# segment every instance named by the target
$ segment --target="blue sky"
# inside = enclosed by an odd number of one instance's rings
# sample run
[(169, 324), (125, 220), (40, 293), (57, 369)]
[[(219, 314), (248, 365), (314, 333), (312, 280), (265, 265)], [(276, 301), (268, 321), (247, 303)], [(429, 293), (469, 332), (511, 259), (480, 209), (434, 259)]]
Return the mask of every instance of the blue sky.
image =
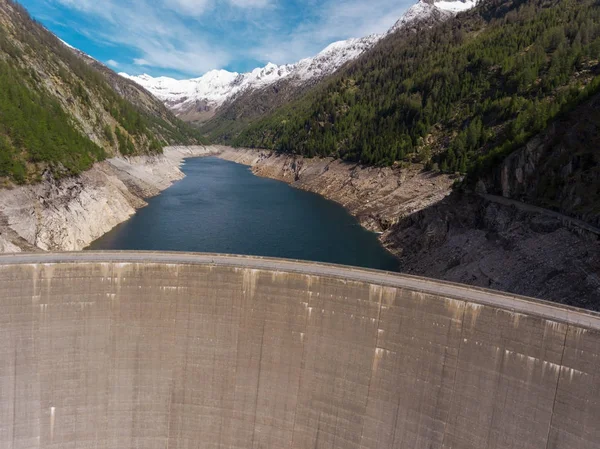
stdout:
[(415, 0), (19, 0), (35, 18), (65, 41), (119, 71), (135, 74), (147, 73), (154, 76), (164, 75), (182, 78), (199, 76), (212, 69), (224, 69), (242, 72), (272, 62), (277, 64), (290, 63), (315, 54), (332, 42), (350, 37), (359, 37), (388, 29)]

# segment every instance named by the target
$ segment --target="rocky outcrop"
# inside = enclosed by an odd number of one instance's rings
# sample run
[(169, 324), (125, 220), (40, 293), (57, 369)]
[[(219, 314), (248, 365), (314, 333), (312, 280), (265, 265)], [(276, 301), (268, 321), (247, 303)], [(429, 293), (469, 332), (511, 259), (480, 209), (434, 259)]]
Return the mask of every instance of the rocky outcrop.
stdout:
[(34, 249), (49, 250), (81, 250), (120, 223), (131, 217), (137, 209), (146, 205), (144, 199), (156, 195), (184, 176), (179, 167), (183, 158), (210, 154), (211, 149), (204, 147), (170, 147), (160, 156), (141, 156), (128, 159), (116, 158), (97, 164), (80, 176), (56, 180), (49, 174), (45, 174), (42, 182), (36, 185), (0, 190), (0, 252), (30, 251)]
[(405, 218), (389, 230), (385, 237), (385, 245), (399, 257), (402, 270), (409, 273), (535, 297), (600, 311), (600, 243), (596, 235), (569, 228), (557, 217), (506, 206), (488, 201), (473, 194), (456, 192), (431, 207)]

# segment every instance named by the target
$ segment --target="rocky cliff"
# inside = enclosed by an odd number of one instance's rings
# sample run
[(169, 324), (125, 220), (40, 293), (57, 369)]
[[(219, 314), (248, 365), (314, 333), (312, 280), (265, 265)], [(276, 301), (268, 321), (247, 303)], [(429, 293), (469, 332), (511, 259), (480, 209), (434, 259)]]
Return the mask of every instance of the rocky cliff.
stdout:
[(600, 243), (597, 235), (574, 227), (565, 226), (564, 221), (554, 216), (491, 202), (476, 195), (462, 192), (454, 192), (439, 203), (402, 219), (383, 236), (386, 246), (399, 257), (404, 272), (531, 296), (600, 311)]
[(509, 156), (488, 177), (483, 180), (483, 184), (488, 192), (547, 208), (584, 221), (596, 227), (600, 227), (600, 144), (598, 129), (600, 119), (600, 95), (596, 95), (578, 107), (571, 113), (560, 118), (545, 131)]

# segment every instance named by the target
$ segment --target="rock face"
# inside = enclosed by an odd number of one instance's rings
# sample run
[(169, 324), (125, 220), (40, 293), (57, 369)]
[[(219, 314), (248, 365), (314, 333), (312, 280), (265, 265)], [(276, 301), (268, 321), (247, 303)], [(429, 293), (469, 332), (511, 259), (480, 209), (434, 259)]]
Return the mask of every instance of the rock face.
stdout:
[(509, 156), (484, 183), (488, 191), (509, 198), (517, 199), (554, 210), (569, 216), (583, 220), (592, 225), (600, 228), (600, 160), (598, 124), (600, 120), (600, 95), (596, 95), (580, 106), (571, 114), (559, 120), (523, 147)]
[(471, 194), (457, 192), (450, 195), (441, 202), (401, 220), (389, 230), (385, 237), (386, 246), (400, 257), (402, 270), (410, 273), (536, 297), (595, 310), (600, 310), (600, 243), (597, 235), (566, 227), (562, 221), (552, 216), (524, 211), (490, 202)]
[(74, 251), (80, 250), (134, 214), (136, 209), (145, 206), (144, 198), (156, 195), (183, 176), (179, 168), (182, 158), (209, 154), (211, 150), (204, 147), (172, 147), (165, 150), (165, 154), (160, 156), (144, 156), (127, 159), (115, 158), (98, 164), (80, 176), (57, 181), (47, 174), (41, 184), (0, 191), (0, 251), (13, 252), (32, 249)]

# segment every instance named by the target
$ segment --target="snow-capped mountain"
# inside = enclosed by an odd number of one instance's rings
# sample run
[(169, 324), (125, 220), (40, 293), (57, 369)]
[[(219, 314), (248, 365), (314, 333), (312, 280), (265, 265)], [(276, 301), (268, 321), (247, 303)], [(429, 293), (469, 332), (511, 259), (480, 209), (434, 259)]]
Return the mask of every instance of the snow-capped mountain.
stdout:
[(186, 114), (195, 111), (200, 113), (205, 112), (205, 118), (210, 117), (210, 113), (227, 100), (248, 89), (257, 89), (268, 85), (289, 75), (292, 66), (269, 64), (264, 67), (255, 69), (250, 72), (241, 74), (224, 70), (213, 70), (198, 78), (186, 80), (178, 80), (167, 77), (159, 77), (155, 78), (148, 75), (132, 76), (123, 73), (119, 74), (136, 82), (148, 90), (163, 102), (178, 115), (185, 119)]
[(411, 7), (388, 32), (381, 35), (376, 34), (361, 38), (355, 38), (332, 43), (316, 56), (304, 59), (296, 63), (279, 66), (271, 63), (247, 73), (229, 72), (225, 70), (213, 70), (198, 78), (185, 80), (178, 80), (166, 77), (152, 77), (148, 75), (131, 76), (123, 72), (119, 74), (141, 85), (165, 103), (180, 118), (191, 121), (203, 121), (213, 116), (216, 110), (227, 101), (233, 99), (241, 93), (263, 88), (284, 79), (298, 86), (318, 80), (333, 73), (347, 62), (355, 59), (387, 35), (398, 30), (431, 18), (443, 20), (475, 6), (478, 0), (421, 0)]
[(201, 120), (210, 118), (216, 109), (228, 100), (236, 97), (239, 93), (262, 88), (285, 78), (298, 85), (322, 78), (334, 72), (345, 63), (357, 57), (366, 50), (374, 45), (382, 36), (372, 35), (363, 38), (337, 42), (331, 44), (314, 57), (304, 59), (295, 64), (282, 65), (280, 66), (270, 63), (265, 66), (243, 74), (221, 70), (213, 70), (198, 78), (186, 80), (178, 80), (167, 77), (152, 77), (148, 75), (132, 76), (120, 72), (121, 76), (131, 79), (141, 85), (165, 103), (180, 118), (192, 120)]

